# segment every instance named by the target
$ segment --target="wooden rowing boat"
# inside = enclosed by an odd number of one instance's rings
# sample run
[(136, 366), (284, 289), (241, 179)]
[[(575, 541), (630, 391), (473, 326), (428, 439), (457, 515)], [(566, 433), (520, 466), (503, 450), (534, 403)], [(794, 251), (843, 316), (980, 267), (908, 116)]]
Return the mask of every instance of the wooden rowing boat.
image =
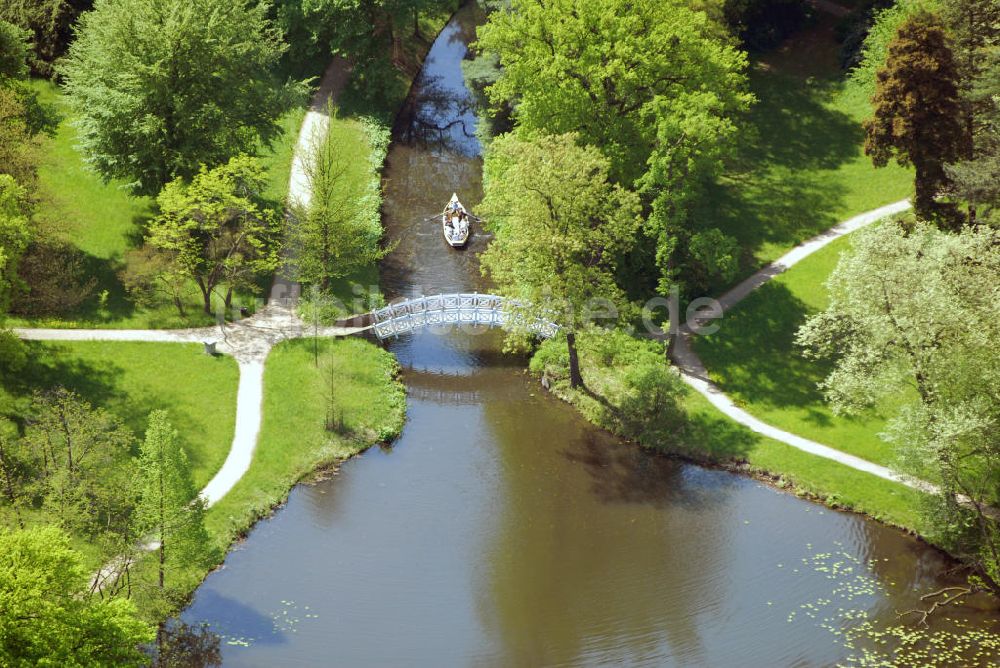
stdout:
[(453, 194), (442, 215), (443, 234), (446, 241), (451, 247), (461, 247), (465, 245), (470, 235), (470, 216), (468, 212), (458, 199), (457, 194)]

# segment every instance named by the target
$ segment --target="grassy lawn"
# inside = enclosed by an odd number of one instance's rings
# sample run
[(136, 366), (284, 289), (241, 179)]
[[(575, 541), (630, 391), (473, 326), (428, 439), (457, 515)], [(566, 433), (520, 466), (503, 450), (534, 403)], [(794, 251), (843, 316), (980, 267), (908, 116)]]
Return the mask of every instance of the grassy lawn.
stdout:
[(838, 67), (833, 17), (818, 12), (817, 24), (789, 39), (779, 50), (755, 58), (750, 70), (750, 85), (758, 100), (748, 119), (753, 130), (744, 148), (732, 157), (735, 168), (729, 177), (709, 189), (704, 199), (694, 207), (694, 218), (706, 227), (717, 227), (738, 239), (744, 250), (742, 276), (782, 255), (794, 245), (851, 216), (906, 197), (912, 190), (912, 173), (894, 165), (876, 170), (864, 154), (861, 122), (871, 111), (863, 93), (844, 82), (844, 74)]
[[(104, 183), (97, 174), (89, 170), (76, 147), (76, 132), (57, 86), (48, 80), (34, 80), (33, 85), (45, 102), (55, 105), (62, 115), (56, 135), (44, 141), (39, 172), (39, 200), (35, 219), (42, 229), (78, 249), (87, 275), (95, 278), (97, 283), (92, 296), (75, 312), (56, 317), (36, 318), (10, 317), (7, 322), (12, 326), (35, 326), (100, 328), (176, 328), (211, 324), (215, 320), (201, 311), (200, 294), (192, 282), (186, 299), (187, 315), (181, 318), (173, 305), (165, 304), (153, 307), (137, 307), (126, 292), (118, 276), (128, 250), (141, 244), (145, 224), (156, 213), (153, 198), (129, 196), (118, 182)], [(293, 149), (305, 110), (304, 106), (286, 113), (279, 121), (283, 131), (272, 146), (261, 148), (260, 157), (268, 171), (269, 183), (267, 194), (278, 203), (286, 197)], [(238, 295), (241, 304), (254, 304), (254, 295)], [(101, 308), (98, 297), (106, 289), (108, 293), (107, 304)]]
[(829, 364), (804, 358), (794, 343), (795, 333), (807, 316), (823, 309), (828, 301), (824, 282), (835, 266), (840, 253), (850, 245), (849, 236), (836, 241), (758, 289), (719, 321), (720, 329), (713, 335), (695, 337), (694, 347), (715, 382), (741, 406), (767, 423), (880, 464), (889, 465), (895, 463), (890, 446), (877, 437), (896, 406), (887, 404), (856, 418), (836, 416), (827, 405), (817, 385), (830, 371)]
[[(354, 455), (379, 441), (394, 437), (402, 428), (405, 410), (405, 390), (396, 378), (398, 366), (391, 354), (363, 339), (319, 340), (320, 367), (314, 366), (313, 341), (306, 339), (284, 342), (274, 349), (268, 359), (264, 376), (264, 411), (262, 428), (251, 469), (237, 485), (208, 512), (208, 528), (223, 548), (283, 500), (292, 487), (319, 467), (335, 463)], [(325, 428), (330, 405), (343, 427), (331, 432)], [(332, 403), (327, 379), (331, 373), (336, 377)]]
[(130, 342), (31, 342), (28, 367), (15, 376), (0, 379), (0, 415), (23, 414), (33, 392), (63, 385), (96, 406), (102, 407), (120, 417), (141, 438), (145, 430), (148, 413), (155, 409), (167, 409), (193, 465), (195, 485), (203, 486), (221, 466), (229, 450), (234, 432), (238, 371), (236, 362), (230, 357), (211, 357), (203, 354), (201, 345), (191, 344)]

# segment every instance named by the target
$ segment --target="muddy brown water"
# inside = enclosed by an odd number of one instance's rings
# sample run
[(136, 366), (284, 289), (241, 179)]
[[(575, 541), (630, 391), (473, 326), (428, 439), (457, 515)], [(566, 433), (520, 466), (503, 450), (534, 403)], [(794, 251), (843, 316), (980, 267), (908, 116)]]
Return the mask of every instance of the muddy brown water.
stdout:
[[(523, 372), (524, 360), (502, 355), (497, 335), (466, 331), (427, 331), (389, 344), (405, 369), (409, 413), (403, 435), (389, 448), (375, 448), (342, 466), (339, 477), (293, 490), (287, 505), (257, 527), (201, 585), (183, 619), (208, 622), (221, 639), (225, 666), (535, 666), (539, 665), (824, 666), (844, 662), (857, 653), (838, 634), (857, 625), (861, 613), (879, 625), (895, 623), (898, 611), (915, 606), (919, 595), (949, 583), (941, 555), (903, 533), (855, 515), (835, 512), (741, 477), (651, 455), (587, 425), (573, 410), (542, 392)], [(489, 240), (479, 229), (464, 252), (448, 249), (434, 217), (454, 190), (472, 207), (481, 197), (479, 146), (459, 65), (481, 15), (467, 6), (437, 39), (387, 162), (385, 216), (388, 235), (400, 244), (382, 267), (382, 285), (391, 297), (482, 289), (475, 256)], [(962, 618), (982, 627), (993, 623), (988, 613), (966, 608), (933, 621), (948, 628)]]

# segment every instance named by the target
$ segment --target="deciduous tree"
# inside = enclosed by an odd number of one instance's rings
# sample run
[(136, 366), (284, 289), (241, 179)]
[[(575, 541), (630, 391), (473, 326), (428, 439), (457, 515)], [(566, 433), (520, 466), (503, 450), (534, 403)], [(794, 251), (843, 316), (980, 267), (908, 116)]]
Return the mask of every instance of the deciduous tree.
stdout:
[(133, 500), (130, 484), (129, 451), (135, 439), (131, 431), (115, 416), (100, 408), (94, 407), (69, 390), (58, 388), (35, 395), (32, 406), (32, 415), (23, 440), (22, 451), (28, 464), (24, 486), (51, 522), (68, 530), (95, 536), (108, 529), (119, 531), (127, 522), (127, 516)]
[(196, 283), (202, 294), (204, 312), (212, 313), (211, 297), (216, 288), (226, 285), (225, 306), (230, 307), (234, 289), (255, 289), (254, 279), (258, 274), (272, 271), (278, 267), (281, 241), (281, 219), (277, 211), (261, 195), (266, 183), (263, 167), (252, 157), (239, 156), (214, 169), (202, 168), (189, 184), (178, 178), (166, 186), (157, 199), (161, 212), (150, 224), (148, 241), (151, 245), (170, 253), (173, 266)]
[(687, 0), (514, 0), (510, 11), (496, 11), (479, 31), (479, 49), (498, 53), (503, 70), (498, 81), (487, 90), (494, 103), (511, 103), (519, 127), (529, 132), (578, 133), (582, 143), (596, 146), (611, 160), (610, 178), (628, 188), (638, 187), (653, 213), (645, 230), (656, 242), (663, 289), (673, 280), (669, 257), (674, 247), (670, 226), (685, 223), (686, 204), (706, 178), (717, 170), (738, 130), (736, 118), (754, 99), (747, 91), (745, 55), (719, 36), (718, 25), (703, 12), (693, 10)]
[(865, 122), (865, 151), (877, 167), (885, 166), (892, 157), (901, 165), (915, 167), (915, 209), (922, 217), (939, 219), (943, 224), (952, 224), (951, 220), (937, 204), (935, 198), (944, 191), (949, 182), (943, 166), (963, 155), (965, 135), (957, 85), (957, 69), (946, 39), (945, 31), (935, 15), (923, 12), (913, 16), (901, 25), (895, 38), (889, 45), (885, 67), (878, 72), (875, 96), (873, 100), (874, 116)]
[(293, 205), (290, 227), (291, 260), (300, 281), (316, 285), (325, 291), (334, 279), (349, 276), (384, 257), (387, 252), (379, 247), (382, 229), (367, 219), (364, 203), (347, 187), (348, 165), (341, 156), (341, 151), (330, 135), (315, 138), (305, 169), (310, 192), (308, 205)]
[(125, 179), (136, 193), (154, 194), (175, 177), (192, 178), (203, 165), (218, 166), (236, 154), (255, 150), (261, 142), (269, 142), (281, 131), (276, 119), (305, 93), (302, 85), (276, 81), (273, 69), (285, 48), (279, 31), (268, 20), (266, 3), (247, 3), (224, 0), (96, 0), (94, 10), (80, 17), (76, 37), (63, 66), (69, 102), (77, 117), (80, 146), (92, 166), (107, 179)]
[(12, 291), (21, 284), (17, 272), (17, 262), (27, 247), (31, 234), (27, 211), (27, 194), (10, 175), (0, 173), (0, 314), (9, 307)]
[(514, 321), (523, 329), (541, 320), (559, 324), (567, 342), (570, 359), (570, 378), (573, 388), (582, 384), (576, 345), (576, 332), (587, 323), (595, 308), (623, 309), (627, 301), (613, 279), (617, 261), (633, 245), (638, 224), (639, 204), (637, 195), (609, 182), (610, 163), (595, 146), (578, 147), (576, 134), (567, 134), (522, 140), (510, 134), (496, 139), (490, 146), (485, 167), (485, 197), (480, 209), (497, 236), (481, 257), (483, 270), (497, 285), (499, 292), (509, 298)]
[(145, 666), (150, 660), (141, 650), (141, 644), (150, 642), (155, 635), (152, 627), (140, 619), (131, 601), (121, 597), (105, 600), (89, 594), (88, 576), (80, 557), (70, 546), (70, 538), (56, 527), (45, 527), (16, 531), (0, 530), (0, 664), (14, 668), (37, 666)]
[(136, 514), (137, 535), (149, 535), (158, 541), (158, 557), (157, 584), (161, 591), (168, 592), (167, 572), (172, 568), (181, 568), (187, 564), (205, 564), (211, 555), (208, 536), (204, 526), (204, 501), (198, 495), (192, 480), (190, 464), (180, 444), (178, 434), (171, 424), (165, 411), (157, 410), (150, 414), (145, 439), (141, 446), (139, 458), (140, 480), (140, 499)]
[(923, 222), (911, 230), (891, 222), (858, 233), (850, 252), (844, 254), (829, 281), (830, 303), (825, 311), (809, 319), (797, 337), (812, 355), (834, 359), (834, 369), (821, 385), (836, 411), (850, 413), (872, 405), (885, 396), (900, 397), (902, 387), (913, 392), (890, 423), (885, 436), (895, 447), (905, 471), (938, 482), (941, 491), (928, 516), (938, 539), (965, 557), (992, 588), (1000, 593), (1000, 531), (989, 507), (1000, 503), (1000, 428), (1000, 360), (995, 352), (1000, 346), (1000, 334), (995, 305), (1000, 302), (1000, 231), (986, 226), (965, 227), (958, 234), (942, 232)]

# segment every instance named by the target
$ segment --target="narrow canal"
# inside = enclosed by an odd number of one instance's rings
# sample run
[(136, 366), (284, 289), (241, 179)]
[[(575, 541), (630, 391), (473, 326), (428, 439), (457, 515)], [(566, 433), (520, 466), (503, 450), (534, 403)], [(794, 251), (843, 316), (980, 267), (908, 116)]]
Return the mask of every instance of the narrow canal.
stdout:
[[(863, 638), (852, 649), (842, 634), (867, 619), (877, 627), (896, 622), (897, 611), (915, 606), (919, 595), (947, 583), (940, 555), (899, 532), (856, 516), (834, 512), (751, 480), (650, 455), (589, 426), (564, 404), (544, 394), (523, 372), (524, 360), (502, 355), (497, 335), (453, 331), (421, 333), (390, 344), (405, 369), (409, 416), (402, 436), (389, 448), (376, 448), (344, 465), (334, 480), (294, 489), (287, 506), (257, 526), (198, 591), (183, 619), (208, 622), (220, 636), (226, 666), (529, 666), (544, 665), (823, 666), (845, 661), (867, 644)], [(482, 288), (475, 257), (489, 240), (480, 232), (465, 252), (445, 246), (437, 220), (428, 218), (455, 192), (473, 208), (481, 196), (479, 146), (460, 67), (480, 16), (474, 6), (461, 11), (438, 38), (426, 62), (412, 108), (405, 114), (388, 159), (385, 216), (388, 235), (400, 245), (382, 266), (382, 284), (390, 297)], [(961, 618), (980, 623), (975, 611), (962, 610)], [(943, 616), (933, 623), (949, 626), (960, 622)]]

